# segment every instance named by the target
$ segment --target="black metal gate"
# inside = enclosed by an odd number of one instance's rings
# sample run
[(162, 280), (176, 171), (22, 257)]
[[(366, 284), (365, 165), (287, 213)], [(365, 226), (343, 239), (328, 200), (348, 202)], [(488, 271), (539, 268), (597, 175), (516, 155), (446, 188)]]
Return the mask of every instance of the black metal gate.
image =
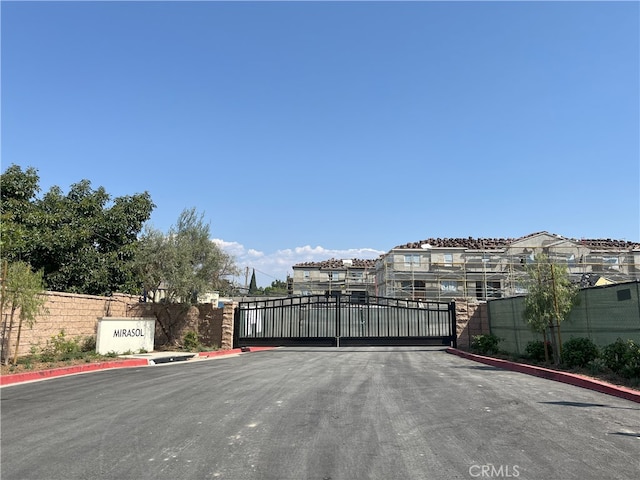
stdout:
[(370, 296), (363, 293), (303, 296), (240, 302), (235, 312), (234, 347), (251, 346), (287, 346), (302, 345), (325, 346), (354, 346), (358, 345), (381, 346), (412, 346), (423, 345), (456, 346), (455, 302), (439, 302)]

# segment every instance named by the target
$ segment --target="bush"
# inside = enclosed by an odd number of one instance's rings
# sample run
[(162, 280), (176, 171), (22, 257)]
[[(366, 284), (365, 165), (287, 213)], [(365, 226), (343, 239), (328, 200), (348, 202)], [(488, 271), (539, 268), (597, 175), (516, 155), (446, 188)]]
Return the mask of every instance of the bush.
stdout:
[(600, 353), (598, 348), (591, 339), (584, 337), (572, 338), (563, 343), (562, 356), (563, 363), (569, 367), (585, 367), (590, 362), (598, 358)]
[(486, 335), (476, 335), (472, 337), (471, 347), (471, 351), (475, 353), (482, 354), (495, 354), (499, 353), (498, 343), (503, 340), (495, 335)]
[(606, 363), (604, 359), (599, 357), (594, 359), (587, 363), (586, 367), (588, 368), (589, 372), (593, 375), (598, 375), (604, 373), (608, 370)]
[(94, 336), (86, 336), (81, 346), (81, 351), (84, 352), (91, 352), (95, 351), (96, 347), (96, 337)]
[(603, 349), (602, 356), (608, 368), (620, 375), (627, 378), (633, 378), (640, 377), (640, 345), (636, 344), (633, 340), (629, 340), (625, 341), (620, 338), (615, 342), (608, 345)]
[(43, 362), (59, 360), (68, 360), (78, 358), (82, 356), (81, 347), (77, 339), (70, 339), (66, 337), (64, 330), (60, 330), (58, 334), (53, 336), (48, 340), (46, 345), (41, 351), (40, 358)]
[(201, 346), (197, 333), (193, 331), (189, 331), (184, 335), (183, 340), (183, 347), (188, 351), (198, 351)]
[[(534, 361), (539, 362), (543, 362), (546, 360), (545, 353), (545, 349), (544, 342), (540, 340), (528, 342), (525, 348), (525, 353), (526, 357)], [(551, 359), (553, 354), (551, 343), (547, 341), (547, 351)]]

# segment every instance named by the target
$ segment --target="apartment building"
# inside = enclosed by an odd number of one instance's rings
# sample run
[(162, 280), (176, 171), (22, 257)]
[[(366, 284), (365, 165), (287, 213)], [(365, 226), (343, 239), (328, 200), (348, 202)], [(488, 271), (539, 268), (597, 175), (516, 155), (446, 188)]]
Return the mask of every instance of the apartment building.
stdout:
[(554, 262), (567, 265), (570, 276), (576, 282), (592, 284), (603, 279), (611, 283), (634, 280), (640, 277), (640, 244), (610, 239), (571, 239), (546, 232), (540, 232), (516, 239), (474, 238), (428, 239), (395, 247), (376, 261), (375, 272), (378, 295), (405, 298), (426, 298), (444, 300), (463, 297), (483, 300), (525, 294), (526, 265), (532, 263), (537, 254), (544, 253)]
[(355, 292), (366, 292), (371, 295), (375, 295), (375, 277), (374, 273), (375, 260), (350, 259), (346, 260), (331, 259), (325, 261), (300, 263), (293, 266), (293, 295), (321, 295), (330, 292), (339, 292), (347, 294)]
[(515, 239), (487, 238), (432, 238), (397, 246), (375, 260), (330, 260), (322, 262), (311, 262), (294, 265), (293, 290), (294, 295), (318, 294), (337, 290), (347, 293), (356, 290), (379, 296), (446, 301), (457, 298), (473, 298), (481, 300), (525, 294), (526, 265), (532, 263), (537, 253), (545, 253), (553, 262), (566, 264), (573, 280), (587, 286), (596, 284), (632, 281), (640, 278), (640, 244), (621, 240), (601, 239), (572, 239), (546, 232), (539, 232)]

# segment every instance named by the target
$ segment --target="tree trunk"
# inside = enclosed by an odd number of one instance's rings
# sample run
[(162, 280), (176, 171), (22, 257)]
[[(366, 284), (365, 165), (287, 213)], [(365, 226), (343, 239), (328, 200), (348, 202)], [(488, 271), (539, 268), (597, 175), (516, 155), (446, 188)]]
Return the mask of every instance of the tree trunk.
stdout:
[(16, 309), (12, 307), (10, 317), (8, 330), (7, 328), (6, 333), (6, 338), (3, 338), (2, 347), (3, 345), (2, 352), (2, 356), (3, 356), (2, 360), (5, 365), (9, 365), (10, 355), (10, 343), (11, 335), (14, 324), (14, 316)]
[(23, 324), (23, 318), (21, 314), (19, 317), (17, 336), (16, 339), (15, 351), (13, 361), (13, 365), (17, 364), (18, 352), (20, 340), (22, 324)]
[(553, 361), (554, 365), (558, 365), (560, 363), (559, 360), (557, 340), (557, 335), (555, 331), (555, 326), (552, 321), (549, 326), (550, 330), (551, 344), (553, 357)]

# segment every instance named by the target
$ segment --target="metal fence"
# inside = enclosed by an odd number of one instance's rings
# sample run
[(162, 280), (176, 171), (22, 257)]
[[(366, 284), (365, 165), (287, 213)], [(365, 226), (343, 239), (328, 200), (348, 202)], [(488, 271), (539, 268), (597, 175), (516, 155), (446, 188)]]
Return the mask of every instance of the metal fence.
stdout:
[(240, 303), (236, 312), (235, 335), (237, 344), (300, 344), (309, 343), (333, 345), (360, 344), (448, 344), (455, 341), (455, 308), (449, 303), (419, 301), (370, 296), (365, 294), (319, 295), (294, 297)]

